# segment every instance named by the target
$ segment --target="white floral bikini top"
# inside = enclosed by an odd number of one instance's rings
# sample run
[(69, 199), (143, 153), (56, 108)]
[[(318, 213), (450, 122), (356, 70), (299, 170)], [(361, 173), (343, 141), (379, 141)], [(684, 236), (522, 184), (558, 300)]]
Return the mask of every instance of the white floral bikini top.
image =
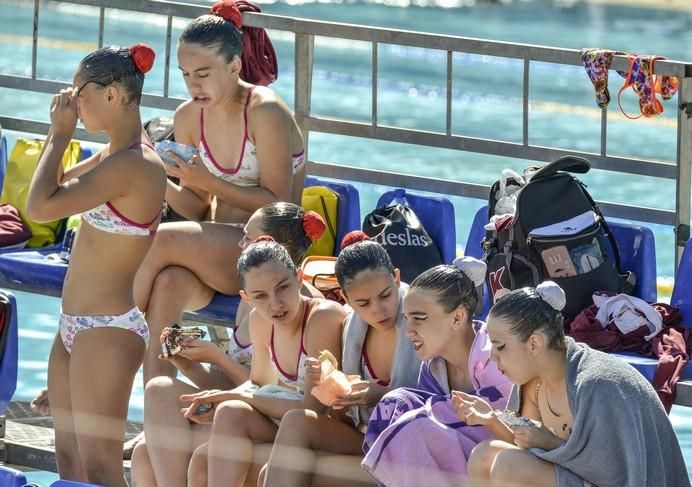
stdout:
[(245, 345), (241, 344), (237, 338), (236, 333), (237, 330), (233, 329), (230, 335), (229, 349), (227, 353), (233, 359), (241, 365), (249, 369), (251, 367), (252, 357), (252, 350), (253, 348), (252, 343)]
[[(82, 220), (97, 229), (105, 232), (124, 235), (141, 236), (149, 236), (154, 235), (158, 226), (162, 212), (162, 208), (152, 220), (146, 223), (139, 223), (129, 219), (117, 210), (109, 201), (92, 209), (82, 213)], [(154, 149), (150, 144), (142, 142), (138, 142), (125, 149), (128, 150), (141, 145)]]
[[(243, 186), (256, 187), (260, 185), (260, 175), (256, 149), (249, 139), (247, 127), (247, 111), (251, 95), (254, 88), (253, 86), (248, 93), (244, 111), (244, 121), (245, 125), (243, 142), (238, 162), (234, 169), (227, 169), (221, 166), (214, 158), (205, 139), (204, 132), (204, 110), (200, 110), (200, 122), (201, 138), (198, 147), (199, 157), (210, 172), (221, 180)], [(304, 156), (304, 151), (292, 156), (293, 174), (305, 163)]]

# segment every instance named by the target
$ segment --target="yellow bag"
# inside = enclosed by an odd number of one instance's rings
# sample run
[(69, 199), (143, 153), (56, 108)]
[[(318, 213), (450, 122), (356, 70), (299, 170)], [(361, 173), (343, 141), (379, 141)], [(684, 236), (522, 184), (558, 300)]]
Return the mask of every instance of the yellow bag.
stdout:
[(313, 241), (305, 256), (315, 255), (330, 256), (334, 254), (336, 234), (335, 230), (337, 221), (338, 196), (335, 192), (324, 186), (311, 186), (304, 188), (302, 196), (302, 205), (305, 210), (311, 210), (315, 211), (321, 215), (326, 223), (327, 229), (319, 240)]
[[(23, 138), (19, 138), (16, 143), (9, 158), (2, 193), (0, 197), (0, 204), (8, 203), (15, 207), (33, 235), (27, 244), (27, 247), (35, 248), (54, 244), (62, 220), (44, 223), (39, 223), (29, 220), (26, 215), (26, 210), (29, 188), (44, 144), (43, 140), (30, 140)], [(64, 167), (68, 168), (78, 162), (80, 158), (80, 143), (76, 141), (71, 141), (63, 156), (62, 162)]]

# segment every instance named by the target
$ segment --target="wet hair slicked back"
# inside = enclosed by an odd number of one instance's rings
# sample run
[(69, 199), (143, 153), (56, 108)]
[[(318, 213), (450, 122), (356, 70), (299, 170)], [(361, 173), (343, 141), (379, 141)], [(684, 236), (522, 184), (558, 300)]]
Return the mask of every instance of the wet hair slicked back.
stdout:
[(303, 225), (303, 219), (306, 211), (300, 206), (292, 203), (284, 202), (275, 202), (262, 207), (258, 211), (261, 216), (261, 222), (260, 226), (263, 233), (271, 236), (279, 243), (285, 247), (296, 265), (300, 264), (312, 242), (306, 234)]
[(238, 260), (237, 267), (237, 273), (240, 283), (241, 288), (245, 289), (245, 274), (251, 269), (256, 268), (268, 262), (277, 262), (284, 266), (294, 274), (297, 274), (297, 268), (288, 252), (283, 246), (276, 242), (272, 241), (261, 241), (250, 245), (241, 253)]
[(490, 311), (490, 316), (501, 319), (509, 324), (511, 333), (519, 338), (521, 342), (526, 342), (533, 333), (541, 332), (547, 337), (549, 348), (556, 350), (563, 350), (565, 346), (564, 322), (562, 314), (541, 297), (535, 288), (525, 287), (511, 292), (500, 298)]
[(439, 265), (425, 271), (414, 279), (410, 285), (410, 289), (419, 289), (431, 292), (437, 296), (438, 302), (447, 314), (461, 306), (465, 308), (470, 318), (474, 315), (475, 310), (478, 304), (478, 295), (474, 284), (468, 276), (457, 267), (453, 265)]
[(140, 104), (144, 80), (144, 74), (136, 67), (129, 48), (111, 46), (99, 49), (87, 55), (80, 63), (77, 73), (84, 78), (84, 82), (90, 81), (102, 86), (107, 86), (113, 83), (119, 83), (129, 95), (128, 104), (133, 103)]
[(379, 243), (372, 241), (360, 241), (345, 248), (340, 252), (335, 265), (335, 271), (337, 279), (342, 290), (346, 293), (349, 284), (355, 278), (358, 273), (367, 270), (379, 271), (394, 274), (394, 267), (388, 254), (384, 248)]
[(185, 28), (180, 37), (180, 42), (191, 44), (197, 44), (215, 49), (217, 54), (222, 55), (227, 63), (231, 62), (235, 56), (241, 57), (243, 47), (242, 38), (242, 32), (231, 22), (217, 15), (206, 14), (196, 18)]

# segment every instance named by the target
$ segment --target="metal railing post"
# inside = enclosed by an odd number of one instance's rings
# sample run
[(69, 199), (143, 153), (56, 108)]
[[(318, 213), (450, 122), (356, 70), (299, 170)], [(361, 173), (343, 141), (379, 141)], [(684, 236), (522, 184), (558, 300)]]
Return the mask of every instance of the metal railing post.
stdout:
[(676, 271), (682, 255), (682, 249), (690, 236), (691, 201), (692, 195), (691, 187), (692, 181), (692, 68), (688, 67), (685, 77), (680, 79), (680, 86), (678, 94), (679, 107), (677, 129), (677, 153), (676, 157), (677, 167), (676, 187), (675, 264)]
[(309, 131), (307, 121), (311, 111), (311, 95), (314, 54), (314, 36), (306, 34), (296, 33), (295, 38), (295, 69), (294, 88), (295, 98), (294, 103), (295, 119), (303, 135), (305, 152), (305, 160), (308, 161)]

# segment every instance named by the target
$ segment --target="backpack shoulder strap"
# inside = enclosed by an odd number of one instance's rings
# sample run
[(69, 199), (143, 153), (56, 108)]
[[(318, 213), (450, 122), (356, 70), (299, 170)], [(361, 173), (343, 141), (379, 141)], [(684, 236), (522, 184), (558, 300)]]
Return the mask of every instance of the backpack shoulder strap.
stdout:
[(591, 166), (590, 162), (582, 157), (574, 156), (563, 156), (537, 170), (531, 177), (531, 181), (546, 178), (554, 175), (560, 171), (564, 171), (572, 173), (585, 174), (590, 170)]

